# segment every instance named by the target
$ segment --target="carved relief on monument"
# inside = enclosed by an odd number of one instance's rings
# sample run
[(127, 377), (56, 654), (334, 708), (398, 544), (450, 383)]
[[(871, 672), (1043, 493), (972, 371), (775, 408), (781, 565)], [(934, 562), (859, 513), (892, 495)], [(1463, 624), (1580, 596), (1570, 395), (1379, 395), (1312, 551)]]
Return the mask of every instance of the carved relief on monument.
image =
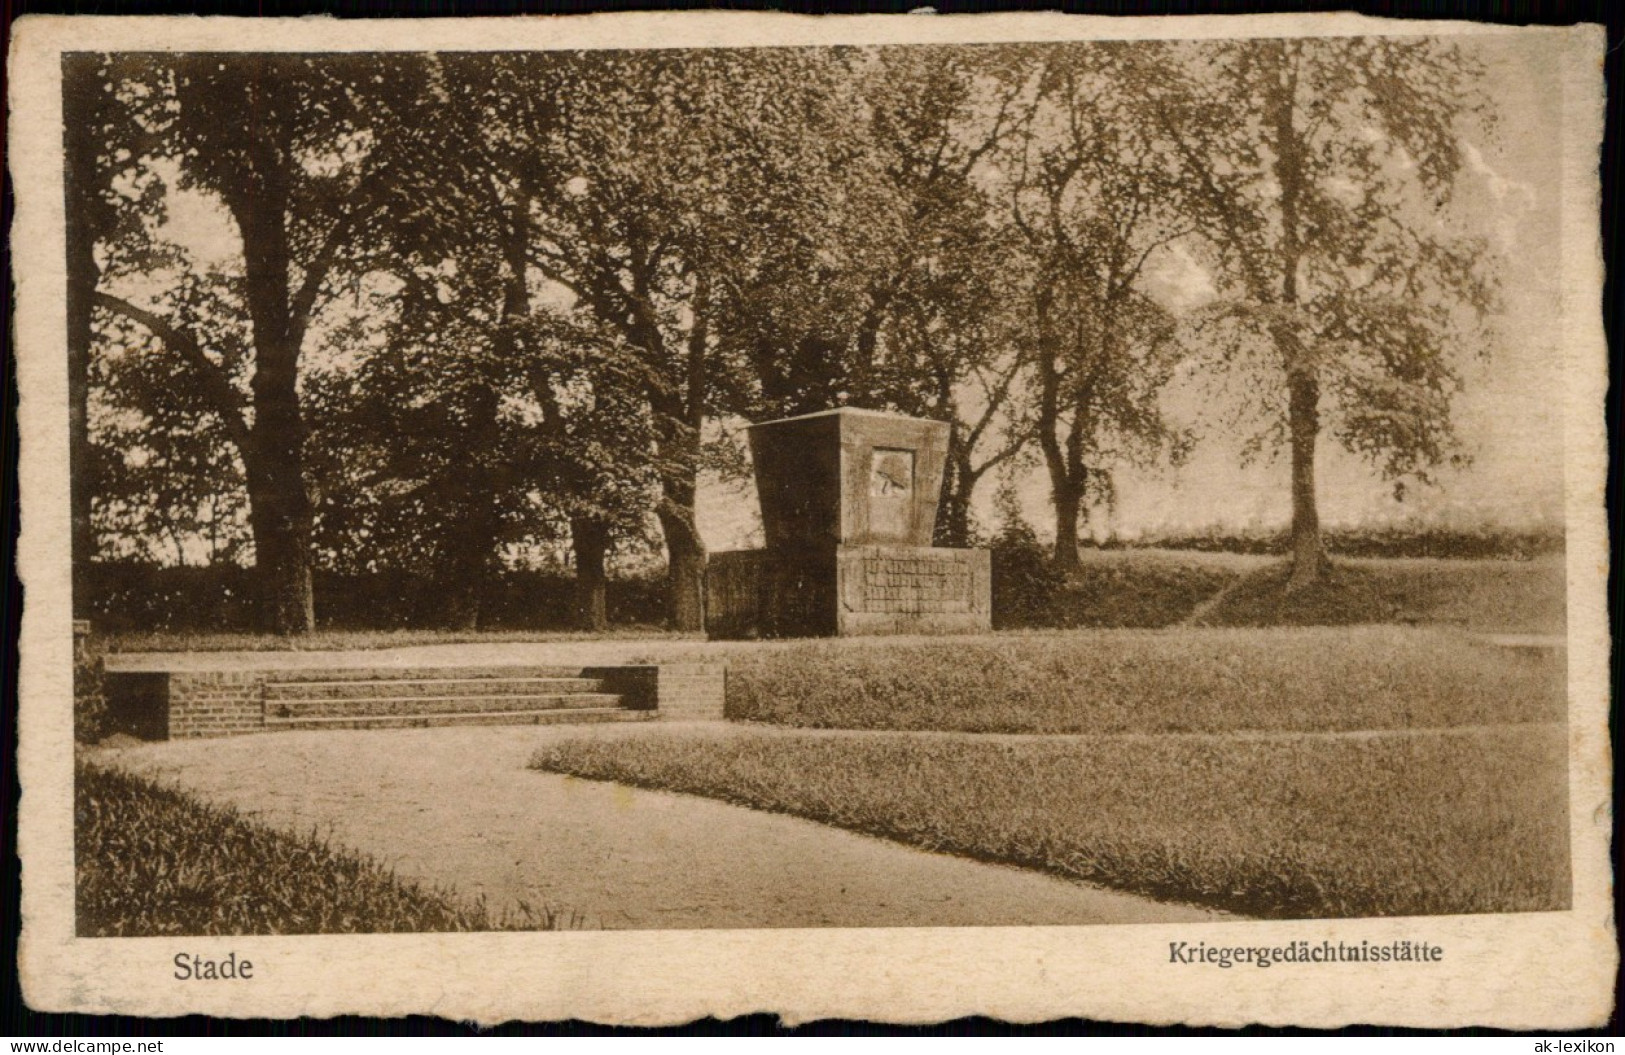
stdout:
[(907, 535), (910, 527), (910, 515), (914, 495), (915, 453), (913, 450), (877, 448), (872, 452), (869, 494), (870, 530), (876, 534), (902, 537)]

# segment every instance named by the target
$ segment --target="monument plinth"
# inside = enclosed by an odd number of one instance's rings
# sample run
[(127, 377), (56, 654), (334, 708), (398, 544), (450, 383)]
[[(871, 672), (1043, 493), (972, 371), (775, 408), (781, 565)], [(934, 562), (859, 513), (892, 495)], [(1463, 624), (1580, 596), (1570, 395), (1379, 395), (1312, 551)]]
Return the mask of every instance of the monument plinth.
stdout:
[(707, 628), (711, 637), (815, 636), (987, 630), (991, 625), (988, 551), (931, 547), (947, 449), (948, 426), (944, 423), (856, 409), (841, 409), (757, 424), (748, 429), (767, 548), (715, 554), (709, 563)]

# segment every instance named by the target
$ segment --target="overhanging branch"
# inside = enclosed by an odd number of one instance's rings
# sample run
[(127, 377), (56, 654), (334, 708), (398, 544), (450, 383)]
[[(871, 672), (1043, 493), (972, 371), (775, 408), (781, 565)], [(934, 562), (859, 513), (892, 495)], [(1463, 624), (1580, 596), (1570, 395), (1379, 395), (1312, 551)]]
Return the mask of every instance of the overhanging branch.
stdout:
[(245, 398), (232, 384), (222, 368), (209, 359), (198, 340), (191, 334), (175, 326), (163, 317), (110, 294), (96, 290), (92, 295), (93, 303), (97, 306), (130, 319), (143, 327), (190, 366), (199, 378), (203, 391), (240, 453), (246, 458), (252, 450), (249, 428), (244, 417)]

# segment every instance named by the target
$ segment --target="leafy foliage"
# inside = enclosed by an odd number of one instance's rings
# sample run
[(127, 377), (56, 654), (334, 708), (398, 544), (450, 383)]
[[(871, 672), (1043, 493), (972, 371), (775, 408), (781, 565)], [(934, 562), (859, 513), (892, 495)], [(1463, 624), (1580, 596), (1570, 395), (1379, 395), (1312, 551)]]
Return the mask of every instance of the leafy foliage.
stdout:
[(1057, 600), (1066, 580), (1065, 574), (1056, 564), (1050, 551), (1040, 543), (1032, 527), (1021, 515), (1013, 488), (1006, 488), (1000, 492), (1000, 507), (1003, 523), (990, 548), (992, 621), (995, 629), (1004, 629), (1055, 625)]
[[(251, 563), (253, 551), (247, 516), (244, 469), (230, 419), (223, 417), (209, 384), (222, 382), (239, 402), (245, 402), (250, 360), (245, 329), (235, 322), (241, 311), (240, 282), (217, 273), (184, 278), (168, 296), (168, 315), (202, 338), (209, 349), (206, 367), (169, 352), (153, 334), (124, 315), (100, 312), (94, 325), (99, 354), (90, 361), (89, 472), (97, 482), (91, 511), (104, 552), (172, 564)], [(215, 372), (206, 384), (199, 376), (202, 368)]]
[[(1193, 440), (1164, 414), (1163, 387), (1181, 368), (1256, 398), (1257, 450), (1292, 449), (1297, 553), (1322, 561), (1311, 457), (1322, 428), (1400, 487), (1457, 458), (1450, 417), (1463, 355), (1483, 348), (1496, 288), (1486, 248), (1452, 206), (1478, 70), (1445, 39), (1358, 38), (965, 47), (724, 49), (465, 54), (179, 55), (132, 65), (112, 55), (74, 58), (69, 68), (70, 316), (76, 390), (75, 527), (79, 555), (255, 566), (262, 614), (281, 633), (314, 625), (313, 570), (442, 575), (452, 625), (477, 625), (484, 589), (509, 566), (569, 539), (578, 578), (602, 596), (605, 554), (660, 538), (667, 550), (669, 620), (698, 628), (705, 549), (694, 513), (701, 469), (733, 464), (725, 438), (735, 422), (851, 404), (933, 417), (951, 424), (939, 541), (968, 544), (972, 497), (987, 473), (1037, 455), (1049, 471), (1062, 567), (1075, 565), (1079, 518), (1114, 499), (1113, 472), (1123, 464), (1178, 461)], [(213, 261), (164, 242), (164, 214), (185, 200), (223, 219), (236, 242)], [(1171, 294), (1157, 269), (1177, 256), (1215, 287), (1204, 304)]]
[(1325, 400), (1328, 431), (1347, 449), (1367, 459), (1402, 492), (1404, 478), (1428, 480), (1431, 468), (1457, 458), (1450, 409), (1461, 384), (1460, 362), (1488, 345), (1481, 323), (1496, 305), (1494, 259), (1483, 239), (1467, 234), (1448, 206), (1463, 164), (1462, 130), (1471, 121), (1483, 127), (1491, 118), (1470, 87), (1480, 73), (1456, 45), (1442, 38), (1370, 37), (1232, 42), (1191, 51), (1179, 112), (1191, 115), (1181, 126), (1200, 134), (1170, 137), (1183, 154), (1194, 210), (1215, 255), (1221, 295), (1196, 322), (1215, 363), (1261, 381), (1250, 389), (1262, 398), (1259, 449), (1290, 448), (1293, 467), (1295, 583), (1312, 579), (1323, 563), (1312, 463)]
[[(110, 633), (152, 632), (245, 634), (257, 625), (252, 570), (234, 565), (172, 567), (130, 562), (93, 564), (86, 578), (87, 611), (98, 630)], [(318, 570), (314, 576), (319, 595), (317, 626), (321, 629), (428, 631), (445, 627), (447, 582), (441, 574), (417, 574), (398, 568), (345, 572)], [(554, 632), (572, 628), (572, 578), (564, 568), (507, 568), (494, 573), (484, 586), (482, 625), (492, 630)], [(653, 628), (661, 624), (665, 598), (663, 582), (650, 576), (617, 575), (607, 580), (607, 617), (611, 626)], [(205, 647), (192, 639), (168, 647), (191, 648)], [(259, 647), (240, 642), (237, 647)]]

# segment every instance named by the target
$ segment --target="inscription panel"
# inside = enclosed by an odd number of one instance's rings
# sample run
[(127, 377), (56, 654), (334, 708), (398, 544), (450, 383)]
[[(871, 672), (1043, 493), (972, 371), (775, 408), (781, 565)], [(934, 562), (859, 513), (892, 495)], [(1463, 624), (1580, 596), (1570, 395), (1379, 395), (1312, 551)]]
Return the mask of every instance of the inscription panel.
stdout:
[(865, 557), (862, 563), (862, 611), (879, 613), (918, 612), (961, 612), (969, 610), (972, 600), (972, 579), (970, 565), (966, 561), (934, 556), (907, 557), (887, 556)]

